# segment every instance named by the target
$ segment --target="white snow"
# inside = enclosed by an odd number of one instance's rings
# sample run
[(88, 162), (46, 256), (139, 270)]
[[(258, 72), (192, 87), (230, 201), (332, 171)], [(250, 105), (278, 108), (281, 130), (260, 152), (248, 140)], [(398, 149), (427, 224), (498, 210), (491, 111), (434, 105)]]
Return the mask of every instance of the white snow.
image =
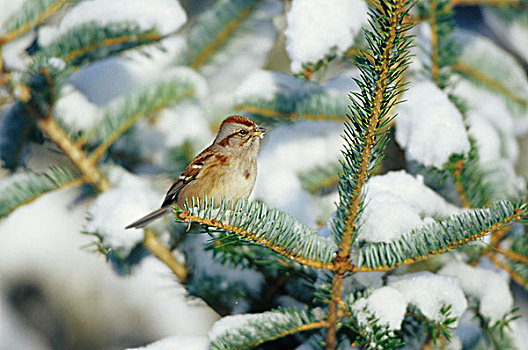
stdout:
[(101, 121), (103, 114), (99, 107), (88, 100), (85, 95), (80, 92), (74, 87), (72, 85), (66, 84), (60, 92), (60, 96), (55, 105), (54, 112), (55, 116), (67, 127), (72, 131), (87, 131), (94, 127)]
[(452, 305), (451, 310), (450, 317), (459, 317), (467, 307), (467, 301), (461, 288), (459, 287), (455, 278), (444, 276), (436, 275), (429, 272), (419, 272), (417, 273), (407, 274), (400, 277), (393, 277), (389, 279), (389, 286), (395, 288), (401, 292), (408, 303), (413, 305), (418, 308), (423, 315), (429, 319), (441, 322), (445, 319), (440, 312), (443, 305)]
[(451, 276), (456, 278), (458, 284), (467, 295), (478, 300), (479, 313), (490, 319), (490, 326), (500, 319), (513, 308), (513, 298), (509, 286), (509, 281), (502, 275), (494, 271), (478, 267), (474, 267), (467, 265), (460, 261), (452, 260), (443, 266), (438, 273), (442, 275)]
[(325, 1), (313, 0), (293, 0), (291, 8), (287, 15), (287, 28), (284, 33), (286, 37), (286, 49), (291, 61), (291, 71), (296, 72), (302, 71), (302, 65), (311, 62), (316, 62), (331, 52), (331, 48), (336, 48), (339, 54), (352, 46), (354, 38), (359, 32), (362, 25), (366, 24), (367, 14), (367, 7), (365, 2), (360, 0), (329, 0)]
[(209, 341), (207, 337), (203, 336), (181, 335), (174, 335), (176, 336), (167, 337), (147, 345), (143, 347), (134, 348), (130, 348), (127, 350), (175, 350), (179, 349), (184, 350), (205, 350), (209, 349)]
[(396, 126), (396, 140), (401, 147), (405, 149), (407, 158), (427, 166), (442, 167), (452, 154), (462, 154), (469, 151), (469, 142), (461, 114), (449, 100), (446, 94), (430, 81), (413, 82), (409, 86), (409, 90), (405, 92), (402, 98), (405, 102), (398, 105), (397, 110), (398, 115), (395, 120)]
[(415, 177), (403, 171), (395, 171), (379, 176), (372, 177), (365, 186), (366, 198), (366, 207), (361, 218), (360, 239), (371, 242), (390, 242), (405, 233), (429, 223), (432, 217), (445, 217), (457, 212), (458, 208), (448, 203), (440, 196), (423, 183), (423, 177), (419, 175)]
[[(85, 230), (88, 232), (94, 232), (100, 234), (104, 245), (116, 250), (126, 255), (143, 239), (143, 230), (133, 229), (124, 229), (127, 225), (158, 208), (162, 200), (162, 195), (156, 192), (145, 182), (131, 174), (121, 175), (124, 180), (119, 187), (112, 188), (99, 195), (90, 207), (88, 214), (90, 218), (86, 225)], [(111, 174), (110, 178), (117, 176)]]
[(72, 28), (85, 23), (92, 22), (96, 22), (101, 25), (106, 25), (110, 23), (132, 21), (144, 30), (155, 28), (162, 34), (167, 34), (175, 31), (185, 23), (187, 19), (186, 13), (177, 0), (150, 0), (146, 2), (142, 0), (115, 0), (110, 2), (105, 0), (95, 0), (82, 2), (67, 12), (57, 27), (42, 27), (39, 31), (39, 44), (43, 46), (47, 46), (54, 40)]
[[(184, 288), (175, 281), (172, 274), (166, 266), (153, 257), (146, 257), (137, 268), (134, 274), (126, 278), (117, 275), (105, 259), (89, 247), (94, 237), (80, 233), (91, 200), (78, 201), (79, 193), (78, 189), (71, 188), (50, 193), (20, 208), (0, 222), (0, 235), (4, 243), (0, 247), (0, 285), (7, 286), (14, 282), (23, 281), (39, 286), (52, 305), (64, 311), (65, 323), (86, 334), (96, 334), (95, 343), (108, 345), (118, 339), (129, 339), (139, 337), (145, 339), (157, 339), (177, 334), (194, 335), (205, 335), (219, 316), (203, 303), (190, 302)], [(0, 332), (0, 338), (5, 336), (8, 341), (16, 334)], [(6, 348), (34, 349), (29, 344), (29, 337), (27, 346), (11, 347)]]
[(491, 28), (494, 35), (496, 35), (509, 46), (525, 60), (528, 60), (528, 48), (525, 44), (528, 40), (528, 21), (526, 20), (526, 16), (513, 21), (503, 18), (498, 14), (494, 8), (488, 8), (484, 7), (482, 11), (483, 18), (486, 24)]
[[(227, 332), (236, 330), (238, 328), (242, 328), (246, 327), (248, 323), (258, 319), (263, 319), (277, 322), (285, 319), (285, 315), (279, 312), (270, 311), (256, 314), (245, 314), (226, 316), (215, 322), (209, 332), (208, 336), (211, 341), (214, 341), (214, 339)], [(247, 330), (249, 328), (244, 328)]]
[(31, 62), (31, 58), (26, 51), (26, 50), (31, 44), (35, 38), (35, 33), (30, 32), (16, 39), (6, 43), (2, 47), (1, 54), (5, 68), (10, 69), (23, 71), (26, 67), (29, 62)]
[(407, 302), (401, 293), (396, 289), (389, 286), (376, 288), (367, 298), (361, 298), (355, 301), (352, 307), (360, 324), (367, 324), (367, 318), (372, 314), (379, 319), (378, 324), (387, 325), (389, 329), (394, 330), (400, 329), (407, 307)]
[(1, 12), (0, 10), (0, 36), (6, 34), (5, 28), (5, 24), (12, 16), (15, 12), (21, 8), (21, 5), (26, 1), (24, 0), (6, 0), (8, 1), (3, 1), (0, 3), (2, 10)]

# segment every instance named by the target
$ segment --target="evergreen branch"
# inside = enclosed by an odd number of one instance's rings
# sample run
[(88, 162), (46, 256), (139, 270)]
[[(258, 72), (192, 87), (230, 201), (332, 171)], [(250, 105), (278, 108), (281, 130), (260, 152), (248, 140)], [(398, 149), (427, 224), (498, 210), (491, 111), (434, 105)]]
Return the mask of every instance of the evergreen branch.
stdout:
[(108, 109), (101, 122), (92, 130), (88, 131), (88, 135), (93, 135), (96, 139), (92, 141), (99, 143), (99, 146), (94, 150), (90, 156), (91, 161), (94, 163), (104, 155), (108, 149), (120, 136), (134, 125), (137, 121), (161, 110), (166, 107), (194, 94), (194, 87), (189, 83), (180, 79), (173, 79), (173, 80), (162, 82), (157, 85), (144, 88), (129, 94), (123, 102), (118, 106)]
[(181, 283), (185, 281), (187, 274), (187, 267), (176, 260), (169, 249), (167, 249), (156, 235), (151, 229), (146, 228), (144, 231), (144, 235), (143, 244), (147, 250), (151, 252), (155, 257), (166, 265), (171, 270)]
[(451, 305), (442, 305), (439, 311), (442, 317), (441, 321), (435, 320), (430, 319), (426, 317), (418, 310), (414, 312), (410, 311), (406, 314), (420, 321), (425, 324), (426, 329), (426, 333), (430, 333), (433, 343), (436, 344), (438, 339), (446, 339), (448, 342), (451, 338), (451, 331), (455, 330), (453, 326), (457, 319), (457, 317), (451, 317)]
[(465, 64), (460, 62), (453, 65), (453, 70), (472, 80), (474, 80), (499, 93), (511, 100), (523, 106), (524, 107), (528, 107), (528, 101), (515, 93), (515, 92), (509, 89), (505, 86), (499, 81), (489, 76), (484, 72)]
[(434, 82), (438, 82), (439, 61), (438, 54), (438, 36), (436, 22), (436, 8), (437, 0), (429, 0), (429, 6), (430, 10), (429, 23), (431, 31), (431, 75)]
[(70, 0), (26, 0), (20, 9), (7, 20), (4, 26), (7, 32), (4, 36), (0, 37), (0, 46), (23, 35), (33, 28), (42, 23), (66, 4)]
[[(340, 245), (334, 262), (339, 265), (349, 261), (351, 247), (357, 235), (357, 219), (362, 209), (362, 188), (381, 160), (387, 140), (387, 130), (382, 131), (390, 120), (388, 114), (402, 90), (401, 76), (408, 63), (408, 49), (411, 41), (404, 34), (410, 28), (411, 24), (403, 24), (410, 4), (407, 0), (380, 0), (379, 6), (371, 7), (371, 30), (365, 32), (365, 37), (372, 52), (372, 56), (361, 56), (357, 58), (357, 64), (361, 74), (361, 80), (355, 80), (361, 91), (353, 94), (351, 110), (352, 114), (345, 124), (345, 136), (346, 144), (344, 153), (343, 170), (338, 188), (340, 199), (334, 221), (334, 234)], [(334, 349), (336, 345), (336, 338), (338, 302), (340, 298), (344, 269), (334, 274), (332, 281), (331, 298), (328, 308), (328, 326), (325, 338), (327, 350)]]
[(52, 167), (45, 173), (36, 173), (29, 170), (2, 181), (2, 195), (0, 198), (0, 218), (4, 218), (19, 207), (31, 202), (40, 196), (46, 193), (69, 186), (77, 185), (83, 182), (78, 173), (67, 168)]
[(235, 110), (249, 113), (254, 115), (261, 116), (269, 118), (278, 118), (289, 119), (293, 120), (300, 119), (312, 121), (336, 121), (341, 122), (346, 119), (341, 115), (333, 114), (319, 114), (303, 113), (289, 112), (276, 110), (269, 108), (257, 106), (249, 104), (239, 104), (234, 107)]
[(363, 272), (372, 271), (387, 271), (399, 266), (410, 264), (445, 252), (463, 245), (470, 241), (475, 240), (509, 225), (528, 219), (527, 204), (515, 204), (510, 201), (499, 201), (484, 209), (475, 209), (454, 215), (444, 220), (440, 220), (405, 234), (400, 238), (389, 243), (383, 242), (365, 244), (360, 248), (358, 256), (357, 271)]
[(97, 22), (88, 22), (75, 27), (69, 30), (37, 53), (35, 57), (42, 57), (49, 58), (54, 57), (63, 60), (67, 65), (76, 67), (93, 61), (115, 55), (129, 49), (160, 41), (163, 37), (155, 30), (146, 30), (142, 29), (135, 23), (111, 23), (104, 25)]
[(188, 42), (189, 49), (188, 56), (188, 64), (191, 68), (196, 69), (200, 68), (215, 52), (231, 38), (233, 33), (239, 28), (241, 24), (252, 12), (258, 1), (252, 0), (236, 0), (234, 1), (217, 1), (213, 8), (199, 17), (197, 21), (190, 30)]
[(339, 176), (339, 172), (341, 169), (340, 163), (336, 163), (323, 166), (318, 166), (299, 173), (298, 176), (301, 182), (301, 186), (307, 191), (313, 194), (318, 192), (325, 191), (336, 186), (340, 180)]
[(451, 4), (454, 6), (490, 6), (509, 7), (525, 9), (528, 8), (528, 3), (524, 0), (451, 0)]
[(263, 343), (293, 334), (325, 327), (327, 325), (326, 321), (315, 321), (313, 315), (306, 311), (301, 311), (293, 309), (279, 309), (275, 311), (267, 312), (249, 320), (242, 327), (232, 328), (216, 337), (211, 341), (210, 348), (217, 350), (238, 350), (249, 349)]
[(526, 264), (528, 264), (528, 257), (517, 253), (510, 250), (506, 250), (499, 247), (493, 247), (492, 250), (497, 252), (501, 254), (505, 257), (514, 262)]
[[(274, 209), (268, 209), (264, 203), (246, 201), (240, 199), (235, 202), (223, 200), (219, 208), (213, 208), (213, 202), (204, 197), (203, 199), (193, 198), (191, 205), (186, 204), (183, 209), (175, 208), (174, 212), (178, 221), (182, 221), (188, 223), (195, 222), (214, 230), (217, 230), (238, 236), (246, 240), (268, 248), (282, 256), (297, 263), (317, 269), (325, 269), (332, 270), (337, 268), (332, 262), (336, 248), (333, 242), (324, 239), (310, 228), (305, 226), (289, 215)], [(351, 265), (347, 263), (346, 268), (353, 269)]]
[(37, 119), (37, 125), (68, 157), (82, 174), (84, 179), (102, 192), (108, 189), (110, 186), (108, 182), (99, 170), (87, 156), (84, 151), (77, 146), (60, 126), (50, 117), (46, 117)]

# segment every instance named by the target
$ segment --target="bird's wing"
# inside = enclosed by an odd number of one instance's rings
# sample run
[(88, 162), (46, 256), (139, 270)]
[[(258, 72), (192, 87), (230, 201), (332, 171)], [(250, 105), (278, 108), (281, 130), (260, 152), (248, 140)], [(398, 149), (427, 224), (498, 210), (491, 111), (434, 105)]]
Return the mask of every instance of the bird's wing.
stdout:
[(190, 182), (194, 181), (199, 177), (201, 172), (213, 158), (214, 154), (211, 149), (211, 147), (209, 147), (196, 156), (195, 158), (187, 167), (169, 189), (163, 202), (162, 207), (170, 205), (177, 202), (178, 196), (183, 187)]

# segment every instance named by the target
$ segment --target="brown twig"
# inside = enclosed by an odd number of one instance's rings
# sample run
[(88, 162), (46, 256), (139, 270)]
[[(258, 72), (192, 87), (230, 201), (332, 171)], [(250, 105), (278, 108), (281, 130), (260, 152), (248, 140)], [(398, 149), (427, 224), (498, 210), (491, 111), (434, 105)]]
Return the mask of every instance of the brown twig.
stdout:
[(244, 111), (249, 113), (256, 114), (268, 117), (275, 118), (300, 119), (314, 121), (333, 121), (344, 122), (346, 119), (346, 117), (338, 115), (313, 114), (303, 113), (287, 112), (283, 112), (265, 108), (254, 106), (247, 104), (241, 104), (235, 106), (235, 110), (240, 111)]
[(186, 278), (187, 272), (187, 267), (176, 260), (173, 256), (170, 250), (165, 247), (156, 235), (151, 229), (146, 228), (144, 231), (144, 235), (143, 244), (151, 253), (168, 267), (174, 274), (178, 278), (180, 282), (184, 282)]

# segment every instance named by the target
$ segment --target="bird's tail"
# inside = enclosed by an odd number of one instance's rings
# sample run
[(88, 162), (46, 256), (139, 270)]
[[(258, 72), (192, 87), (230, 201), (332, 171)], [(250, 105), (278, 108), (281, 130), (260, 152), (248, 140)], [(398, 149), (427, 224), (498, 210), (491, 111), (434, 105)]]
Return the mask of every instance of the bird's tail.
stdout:
[(156, 210), (137, 220), (129, 225), (125, 227), (125, 229), (134, 228), (142, 228), (149, 224), (151, 222), (169, 213), (171, 208), (169, 207), (171, 206), (165, 206)]

